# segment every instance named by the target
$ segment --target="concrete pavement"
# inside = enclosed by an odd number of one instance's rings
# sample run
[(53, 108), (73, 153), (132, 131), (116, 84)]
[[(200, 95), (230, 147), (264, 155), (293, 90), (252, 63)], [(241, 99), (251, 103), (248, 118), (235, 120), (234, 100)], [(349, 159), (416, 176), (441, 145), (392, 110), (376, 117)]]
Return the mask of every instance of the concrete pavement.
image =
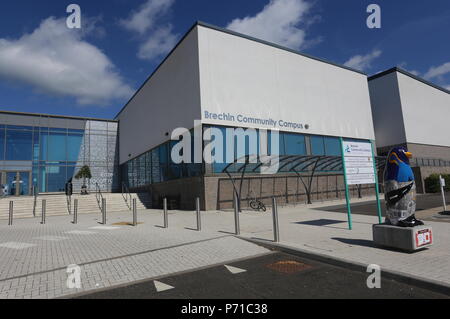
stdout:
[[(39, 225), (39, 218), (16, 220), (14, 226), (0, 226), (0, 299), (41, 298), (53, 298), (130, 283), (148, 278), (153, 278), (210, 266), (238, 259), (247, 258), (269, 253), (268, 250), (225, 233), (213, 232), (198, 232), (182, 228), (175, 227), (168, 229), (157, 227), (160, 215), (157, 211), (139, 215), (141, 224), (137, 227), (128, 226), (127, 221), (131, 221), (130, 212), (109, 215), (107, 226), (98, 224), (99, 214), (79, 216), (80, 223), (76, 225), (70, 224), (71, 216), (48, 217), (46, 225)], [(67, 287), (68, 266), (74, 264), (80, 266), (81, 274), (81, 289), (71, 289)]]
[[(98, 224), (101, 219), (99, 214), (79, 216), (81, 223), (72, 226), (70, 216), (51, 217), (47, 219), (47, 225), (39, 225), (39, 218), (33, 219), (15, 220), (14, 226), (10, 227), (4, 224), (0, 226), (0, 298), (49, 298), (67, 296), (76, 293), (113, 287), (151, 278), (159, 278), (178, 273), (269, 253), (267, 249), (234, 237), (234, 217), (231, 211), (202, 213), (202, 232), (196, 232), (195, 212), (169, 211), (169, 229), (160, 228), (163, 222), (162, 212), (158, 210), (143, 210), (138, 213), (140, 225), (136, 227), (128, 226), (132, 219), (131, 212), (108, 214), (108, 228)], [(303, 252), (364, 266), (371, 264), (380, 265), (383, 270), (450, 288), (450, 223), (428, 222), (433, 226), (435, 245), (430, 249), (410, 254), (372, 246), (371, 226), (379, 221), (375, 216), (353, 215), (353, 231), (347, 230), (346, 215), (341, 213), (321, 211), (320, 207), (330, 203), (317, 203), (307, 207), (303, 205), (279, 207), (281, 245)], [(271, 209), (267, 213), (246, 211), (240, 214), (241, 237), (269, 243), (273, 240)], [(82, 270), (82, 289), (67, 289), (66, 284), (67, 276), (66, 269), (69, 264), (79, 264)]]

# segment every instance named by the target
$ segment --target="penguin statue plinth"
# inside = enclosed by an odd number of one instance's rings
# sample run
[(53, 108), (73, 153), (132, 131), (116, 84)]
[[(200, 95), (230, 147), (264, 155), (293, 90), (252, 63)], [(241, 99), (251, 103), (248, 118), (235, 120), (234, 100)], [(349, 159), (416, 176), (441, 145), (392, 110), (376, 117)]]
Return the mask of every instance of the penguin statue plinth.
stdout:
[(414, 175), (410, 165), (409, 159), (413, 156), (403, 148), (399, 147), (391, 150), (388, 156), (384, 176), (385, 199), (386, 205), (386, 219), (384, 224), (373, 225), (373, 239), (375, 244), (408, 251), (416, 251), (431, 246), (433, 242), (431, 227), (425, 226), (423, 222), (415, 218), (416, 206), (416, 188)]

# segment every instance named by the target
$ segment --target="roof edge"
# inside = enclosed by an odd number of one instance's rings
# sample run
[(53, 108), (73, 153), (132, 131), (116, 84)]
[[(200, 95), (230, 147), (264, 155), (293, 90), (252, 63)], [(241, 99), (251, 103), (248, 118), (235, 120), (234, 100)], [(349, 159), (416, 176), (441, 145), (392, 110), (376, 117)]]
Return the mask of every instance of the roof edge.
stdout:
[(425, 84), (442, 91), (448, 94), (450, 94), (450, 90), (445, 89), (447, 88), (442, 87), (411, 73), (397, 66), (395, 67), (394, 67), (376, 74), (369, 77), (368, 76), (368, 81), (374, 80), (385, 76), (394, 72), (398, 72), (410, 77)]
[(219, 27), (200, 21), (196, 21), (177, 43), (174, 47), (166, 56), (154, 70), (150, 75), (128, 101), (125, 105), (117, 114), (114, 118), (116, 120), (126, 108), (129, 104), (167, 60), (172, 54), (192, 31), (198, 26), (200, 26), (222, 32), (232, 35), (250, 40), (279, 49), (299, 55), (308, 58), (321, 62), (328, 64), (354, 72), (361, 74), (367, 77), (369, 75), (362, 71), (351, 68), (344, 65), (339, 64), (316, 57), (302, 53), (298, 51), (270, 42), (256, 38), (240, 33), (223, 28)]
[(55, 118), (64, 119), (85, 120), (95, 121), (110, 122), (117, 122), (117, 120), (111, 119), (105, 119), (86, 117), (76, 116), (56, 115), (41, 113), (20, 112), (12, 111), (6, 111), (0, 110), (0, 114), (7, 114), (12, 115), (27, 116), (44, 117)]
[(275, 43), (260, 39), (241, 33), (224, 28), (223, 28), (200, 21), (197, 21), (196, 25), (202, 26), (208, 28), (221, 32), (222, 32), (256, 42), (289, 52), (308, 58), (321, 62), (345, 69), (351, 71), (367, 76), (369, 75), (364, 72), (347, 66), (310, 55), (301, 52)]

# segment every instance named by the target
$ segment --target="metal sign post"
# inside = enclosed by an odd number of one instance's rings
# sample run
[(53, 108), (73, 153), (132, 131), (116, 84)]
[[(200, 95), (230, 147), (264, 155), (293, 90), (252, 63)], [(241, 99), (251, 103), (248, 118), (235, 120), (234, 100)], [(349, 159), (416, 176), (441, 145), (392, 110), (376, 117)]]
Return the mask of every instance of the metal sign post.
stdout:
[(197, 197), (196, 200), (196, 210), (197, 226), (197, 231), (201, 231), (201, 217), (200, 202), (200, 198)]
[(444, 187), (446, 186), (445, 179), (443, 179), (441, 175), (439, 176), (440, 182), (441, 191), (443, 203), (444, 213), (447, 211), (445, 195)]
[(347, 178), (345, 160), (345, 153), (343, 139), (341, 136), (340, 140), (342, 157), (343, 167), (344, 180), (345, 188), (345, 193), (347, 209), (348, 221), (349, 230), (352, 230), (352, 220), (351, 209), (349, 191)]
[(349, 185), (354, 185), (375, 184), (375, 188), (377, 203), (377, 210), (380, 225), (382, 223), (381, 208), (381, 204), (379, 198), (378, 175), (375, 161), (374, 146), (373, 140), (369, 142), (359, 141), (344, 141), (343, 138), (340, 138), (342, 153), (343, 169), (346, 195), (347, 209), (349, 229), (352, 230), (352, 220), (350, 200), (349, 189)]

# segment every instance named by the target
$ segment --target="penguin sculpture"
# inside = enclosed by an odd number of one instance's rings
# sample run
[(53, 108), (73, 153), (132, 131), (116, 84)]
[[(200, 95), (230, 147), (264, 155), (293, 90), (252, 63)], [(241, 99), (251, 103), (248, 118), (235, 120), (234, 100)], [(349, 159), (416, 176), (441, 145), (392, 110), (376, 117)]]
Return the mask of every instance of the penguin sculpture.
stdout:
[(410, 165), (409, 159), (412, 157), (412, 154), (402, 147), (398, 147), (391, 150), (388, 156), (384, 174), (385, 197), (386, 207), (386, 223), (396, 226), (405, 227), (413, 227), (423, 225), (423, 223), (415, 218), (416, 204), (416, 188), (414, 175)]

